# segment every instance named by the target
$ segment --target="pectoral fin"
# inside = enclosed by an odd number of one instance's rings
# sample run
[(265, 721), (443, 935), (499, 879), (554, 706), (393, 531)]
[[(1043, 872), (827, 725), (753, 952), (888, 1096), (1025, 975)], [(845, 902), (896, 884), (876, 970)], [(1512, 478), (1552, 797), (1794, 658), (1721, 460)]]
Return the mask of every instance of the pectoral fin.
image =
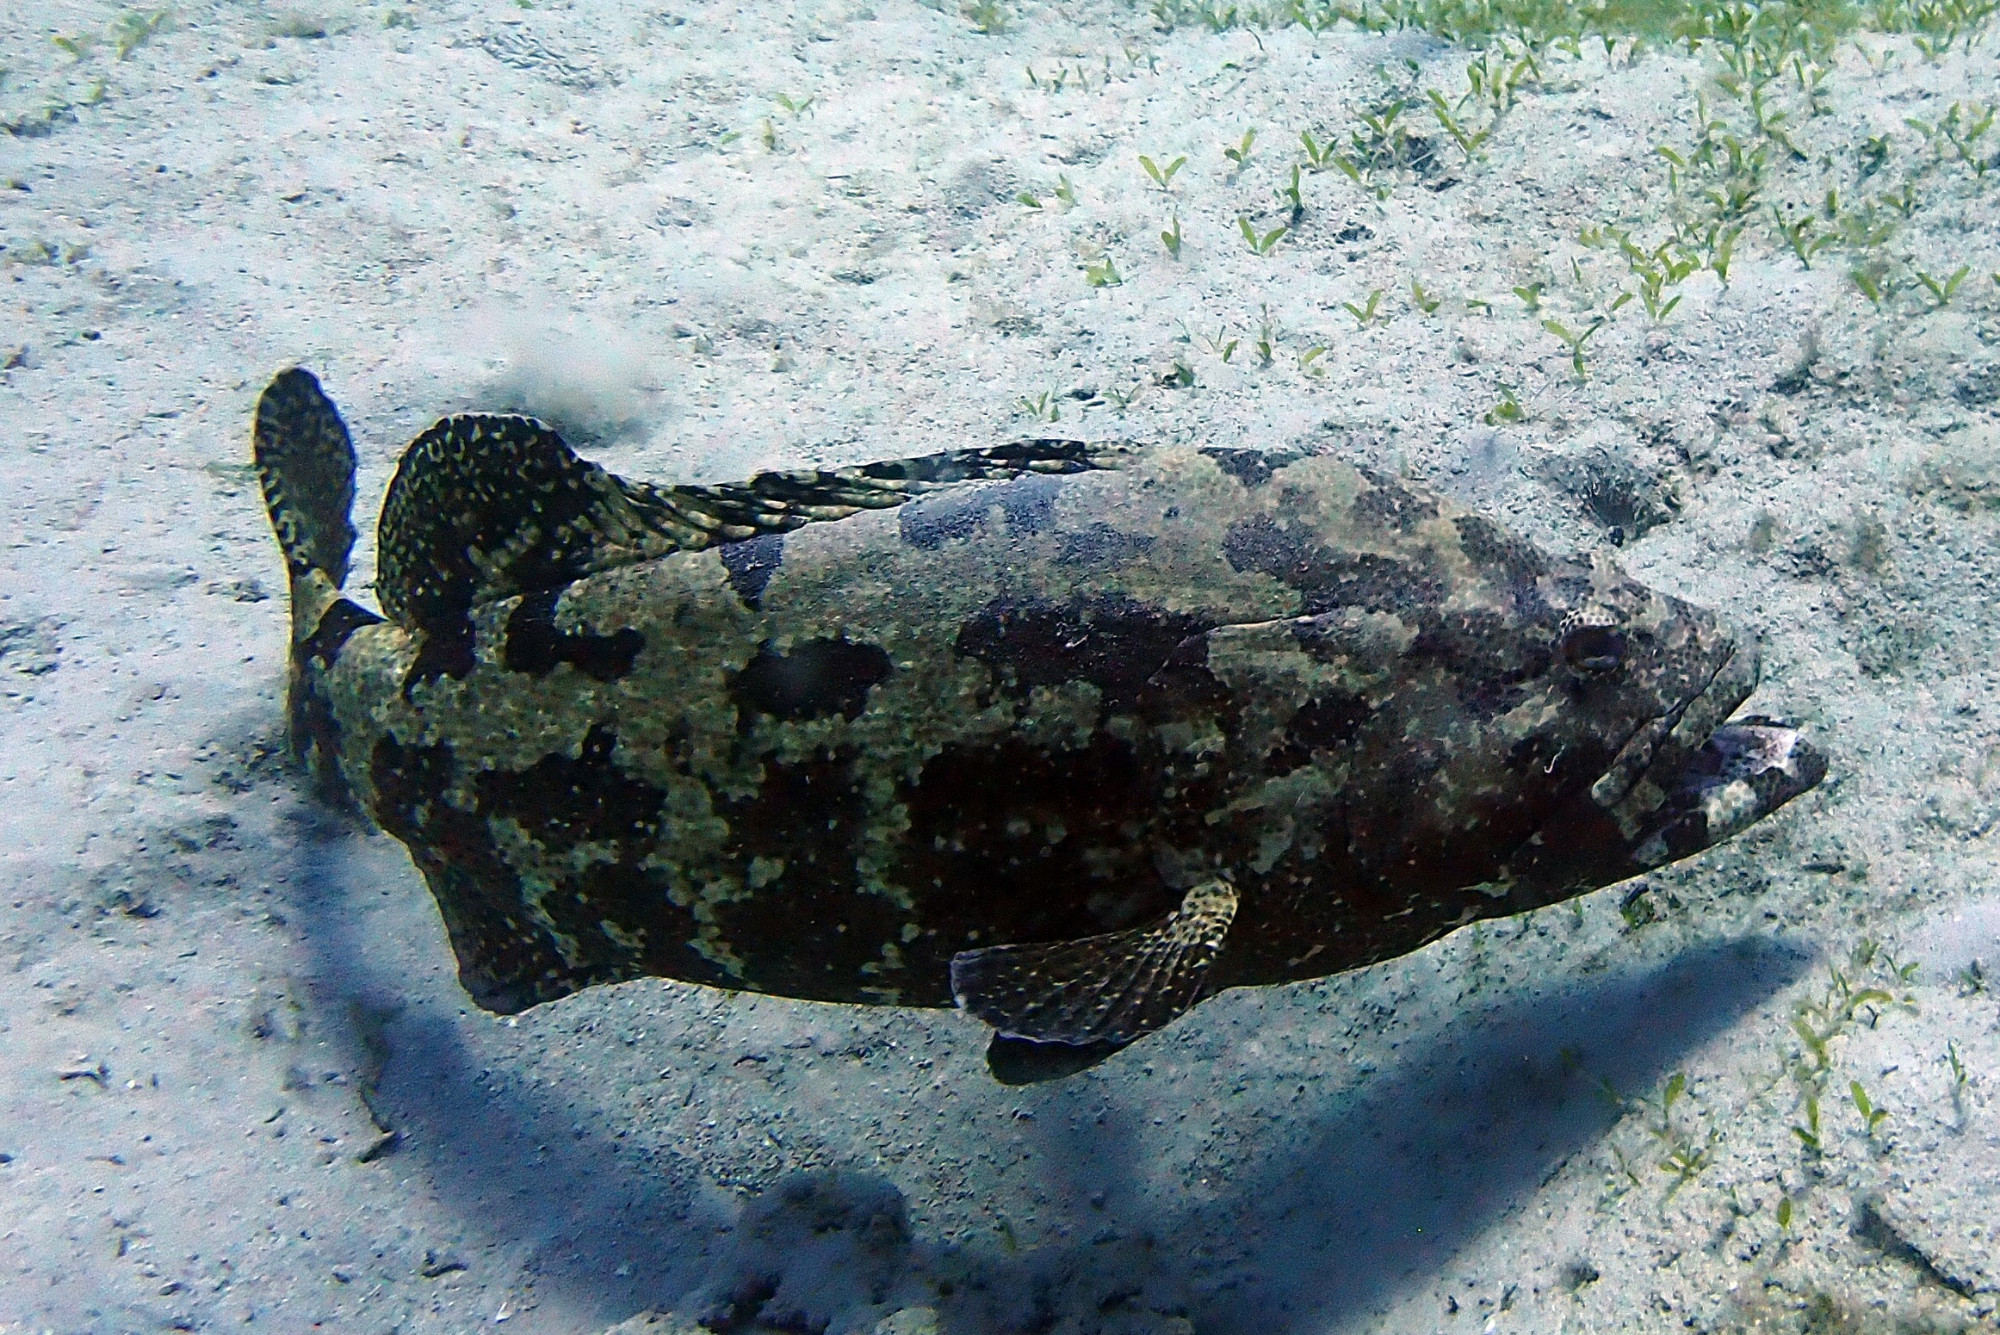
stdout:
[(1201, 999), (1207, 971), (1218, 955), (1237, 909), (1237, 894), (1227, 880), (1215, 880), (1189, 890), (1178, 909), (1143, 927), (1064, 942), (999, 946), (958, 953), (951, 963), (952, 993), (960, 1006), (1008, 1038), (1114, 1049), (1171, 1022)]

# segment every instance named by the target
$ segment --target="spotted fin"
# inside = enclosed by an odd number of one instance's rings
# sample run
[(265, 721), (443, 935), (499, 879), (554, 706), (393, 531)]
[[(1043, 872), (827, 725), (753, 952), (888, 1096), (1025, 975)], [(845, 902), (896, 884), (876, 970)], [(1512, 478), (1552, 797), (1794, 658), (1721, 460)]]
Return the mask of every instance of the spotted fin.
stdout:
[(1207, 971), (1219, 954), (1237, 909), (1237, 893), (1226, 880), (1216, 880), (1190, 889), (1177, 909), (1148, 926), (1065, 942), (999, 946), (958, 953), (951, 962), (952, 993), (962, 1009), (993, 1026), (1003, 1037), (1080, 1046), (1122, 1045), (1171, 1022), (1201, 999)]
[[(760, 473), (745, 483), (671, 488), (671, 494), (684, 504), (708, 510), (722, 521), (756, 525), (755, 533), (791, 529), (816, 520), (842, 518), (864, 509), (890, 508), (937, 489), (959, 483), (1010, 479), (1029, 474), (1068, 474), (1123, 466), (1136, 451), (1131, 445), (1037, 438), (984, 449), (957, 451), (868, 463), (835, 470), (798, 470)], [(731, 534), (724, 542), (755, 534)]]
[(337, 590), (344, 582), (356, 533), (351, 523), (356, 458), (346, 426), (311, 372), (296, 367), (278, 374), (260, 396), (253, 426), (253, 458), (272, 523), (295, 585), (311, 570), (320, 570)]
[(279, 373), (260, 396), (253, 425), (252, 452), (271, 522), (284, 555), (290, 581), (292, 652), (287, 695), (290, 738), (295, 752), (306, 762), (321, 795), (338, 806), (351, 801), (339, 769), (335, 722), (319, 682), (353, 632), (381, 619), (341, 595), (355, 536), (351, 521), (356, 458), (346, 426), (314, 376), (300, 367)]
[(378, 586), (385, 610), (399, 625), (452, 636), (462, 634), (471, 607), (499, 598), (560, 585), (578, 577), (680, 551), (695, 550), (901, 504), (916, 496), (955, 483), (1118, 466), (1130, 447), (1055, 440), (1041, 440), (828, 470), (767, 472), (733, 485), (664, 487), (624, 480), (575, 454), (558, 434), (531, 418), (466, 414), (441, 420), (409, 446), (387, 493), (379, 533)]

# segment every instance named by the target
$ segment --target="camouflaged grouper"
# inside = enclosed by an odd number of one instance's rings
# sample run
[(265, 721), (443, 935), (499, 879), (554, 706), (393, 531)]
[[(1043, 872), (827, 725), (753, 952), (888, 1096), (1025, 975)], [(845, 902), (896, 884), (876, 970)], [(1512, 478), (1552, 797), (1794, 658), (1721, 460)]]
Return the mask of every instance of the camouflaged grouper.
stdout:
[(292, 735), (315, 769), (406, 846), (433, 891), (469, 993), (486, 1010), (511, 1013), (597, 984), (650, 976), (821, 1001), (963, 1008), (997, 1030), (988, 1061), (1002, 1080), (1040, 1079), (1095, 1062), (1224, 988), (1320, 977), (1409, 952), (1463, 924), (1543, 906), (1686, 856), (1732, 835), (1820, 781), (1825, 761), (1790, 727), (1761, 717), (1726, 721), (1757, 683), (1757, 658), (1705, 612), (1597, 566), (1552, 557), (1433, 494), (1329, 456), (1037, 440), (834, 470), (765, 473), (733, 486), (654, 486), (613, 477), (527, 417), (471, 415), (442, 419), (411, 443), (388, 490), (378, 530), (378, 616), (345, 597), (355, 459), (345, 426), (311, 374), (295, 368), (274, 379), (256, 411), (254, 455), (292, 583)]

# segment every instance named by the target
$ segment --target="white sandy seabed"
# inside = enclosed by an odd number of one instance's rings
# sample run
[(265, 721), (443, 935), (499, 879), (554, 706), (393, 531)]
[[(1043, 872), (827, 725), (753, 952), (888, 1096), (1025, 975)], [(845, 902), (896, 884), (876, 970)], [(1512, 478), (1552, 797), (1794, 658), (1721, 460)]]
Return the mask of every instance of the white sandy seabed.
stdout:
[[(1466, 53), (1417, 33), (1160, 30), (1143, 8), (1019, 3), (1001, 33), (908, 0), (711, 4), (332, 3), (297, 11), (193, 0), (120, 60), (105, 4), (17, 0), (0, 13), (0, 295), (0, 728), (0, 1331), (653, 1331), (1383, 1331), (1990, 1330), (2000, 1297), (2000, 1002), (1994, 823), (2000, 815), (2000, 286), (1993, 182), (1910, 127), (1996, 90), (1995, 37), (1928, 62), (1902, 38), (1848, 44), (1794, 137), (1853, 198), (1911, 182), (1915, 207), (1885, 251), (1904, 275), (1970, 273), (1943, 307), (1913, 281), (1874, 308), (1830, 249), (1807, 268), (1762, 225), (1658, 323), (1630, 304), (1589, 340), (1587, 380), (1541, 319), (1584, 329), (1627, 268), (1580, 229), (1613, 221), (1654, 245), (1669, 186), (1656, 143), (1687, 143), (1707, 64), (1685, 54), (1555, 53), (1473, 162), (1444, 142), (1379, 198), (1336, 171), (1303, 174), (1298, 225), (1259, 256), (1238, 231), (1279, 227), (1300, 131), (1342, 136), (1390, 90), (1463, 89)], [(1555, 549), (1608, 549), (1619, 517), (1665, 519), (1617, 552), (1628, 570), (1762, 632), (1767, 674), (1753, 708), (1800, 718), (1833, 758), (1825, 786), (1725, 848), (1663, 873), (1324, 983), (1226, 995), (1089, 1075), (1019, 1091), (988, 1080), (981, 1027), (957, 1015), (803, 1005), (651, 982), (598, 990), (503, 1021), (467, 1005), (429, 897), (398, 845), (314, 808), (283, 756), (284, 578), (246, 462), (248, 413), (269, 375), (309, 365), (347, 411), (362, 457), (363, 596), (375, 504), (403, 442), (447, 410), (536, 410), (623, 473), (709, 480), (1056, 432), (1239, 445), (1327, 442), (1447, 488)], [(1136, 161), (1188, 159), (1164, 192)], [(1889, 153), (1869, 178), (1853, 148), (1874, 135)], [(1870, 1133), (1849, 1082), (1886, 1113)], [(1177, 212), (1181, 256), (1156, 239)]]

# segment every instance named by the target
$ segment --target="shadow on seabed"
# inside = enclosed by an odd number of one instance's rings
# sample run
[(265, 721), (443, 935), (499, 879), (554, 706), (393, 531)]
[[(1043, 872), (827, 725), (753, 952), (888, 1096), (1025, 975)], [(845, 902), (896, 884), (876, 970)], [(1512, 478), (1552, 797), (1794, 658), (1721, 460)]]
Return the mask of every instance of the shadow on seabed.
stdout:
[[(393, 1052), (378, 1096), (407, 1139), (397, 1158), (476, 1230), (523, 1260), (541, 1314), (522, 1312), (523, 1328), (563, 1330), (568, 1319), (609, 1323), (650, 1308), (703, 1317), (717, 1331), (866, 1329), (897, 1305), (932, 1305), (945, 1332), (1120, 1328), (1119, 1312), (1184, 1312), (1202, 1333), (1314, 1331), (1362, 1313), (1430, 1273), (1534, 1190), (1565, 1159), (1603, 1135), (1617, 1115), (1591, 1089), (1599, 1076), (1621, 1089), (1651, 1088), (1680, 1056), (1801, 975), (1811, 957), (1782, 941), (1751, 939), (1696, 947), (1663, 965), (1549, 985), (1403, 1043), (1398, 1060), (1355, 1089), (1246, 1123), (1233, 1161), (1256, 1166), (1202, 1200), (1147, 1189), (1151, 1107), (1110, 1079), (1078, 1085), (1029, 1131), (1065, 1196), (1105, 1202), (1064, 1242), (1027, 1248), (954, 1245), (914, 1235), (902, 1190), (879, 1173), (860, 1168), (789, 1173), (737, 1208), (723, 1204), (691, 1157), (669, 1150), (646, 1151), (579, 1120), (559, 1091), (506, 1072), (483, 1071), (442, 1007), (408, 1004), (390, 1024)], [(413, 986), (367, 945), (384, 897), (361, 889), (390, 872), (433, 912), (398, 846), (330, 816), (310, 814), (290, 823), (291, 888), (315, 961), (315, 1001), (343, 1028), (352, 999), (390, 1011), (409, 999)], [(399, 891), (386, 918), (407, 930), (412, 906)]]

